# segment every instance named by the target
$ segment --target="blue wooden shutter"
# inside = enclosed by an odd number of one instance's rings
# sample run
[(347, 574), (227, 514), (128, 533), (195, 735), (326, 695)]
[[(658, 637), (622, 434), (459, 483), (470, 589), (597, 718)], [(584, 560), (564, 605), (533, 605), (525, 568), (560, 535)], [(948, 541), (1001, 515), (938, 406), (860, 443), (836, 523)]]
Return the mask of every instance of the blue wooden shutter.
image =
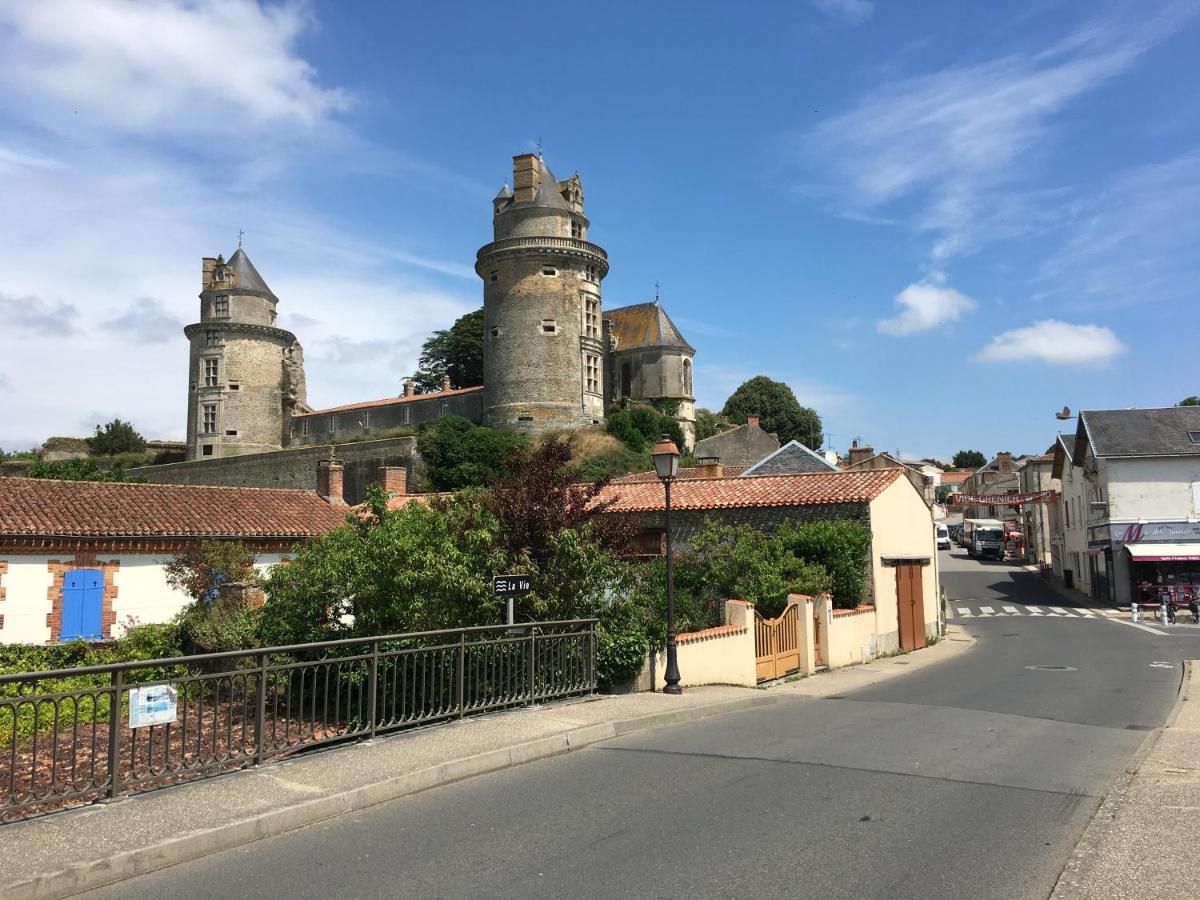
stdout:
[(80, 638), (88, 640), (98, 640), (102, 638), (102, 616), (104, 581), (103, 572), (91, 569), (82, 569), (65, 572), (63, 592), (61, 640)]

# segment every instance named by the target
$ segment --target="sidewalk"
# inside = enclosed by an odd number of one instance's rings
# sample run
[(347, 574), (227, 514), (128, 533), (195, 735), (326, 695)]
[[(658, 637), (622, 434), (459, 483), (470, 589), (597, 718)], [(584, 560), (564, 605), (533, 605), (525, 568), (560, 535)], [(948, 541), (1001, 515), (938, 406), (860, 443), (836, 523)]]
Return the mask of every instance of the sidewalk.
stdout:
[(95, 805), (0, 827), (0, 895), (7, 899), (63, 897), (236, 846), (450, 782), (565, 753), (627, 733), (760, 706), (828, 696), (916, 671), (966, 651), (974, 640), (952, 625), (946, 638), (926, 650), (761, 689), (716, 686), (688, 689), (678, 698), (656, 693), (590, 696), (571, 701), (468, 718), (302, 756), (290, 761), (142, 794), (107, 805)]
[(1175, 897), (1184, 900), (1200, 897), (1200, 867), (1191, 852), (1200, 842), (1200, 760), (1197, 753), (1200, 730), (1200, 661), (1189, 662), (1179, 699), (1164, 728), (1149, 735), (1141, 753), (1106, 798), (1086, 830), (1052, 894), (1052, 900), (1168, 900)]

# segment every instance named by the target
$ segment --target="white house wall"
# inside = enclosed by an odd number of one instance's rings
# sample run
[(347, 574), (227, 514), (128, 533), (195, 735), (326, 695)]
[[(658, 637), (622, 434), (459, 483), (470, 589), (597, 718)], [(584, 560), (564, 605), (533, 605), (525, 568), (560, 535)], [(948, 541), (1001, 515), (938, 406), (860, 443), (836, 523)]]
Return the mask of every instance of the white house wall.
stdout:
[(872, 542), (872, 570), (880, 652), (890, 652), (899, 648), (899, 623), (896, 588), (896, 569), (883, 564), (883, 559), (895, 557), (913, 557), (929, 559), (931, 564), (922, 567), (922, 581), (924, 617), (927, 634), (935, 634), (938, 622), (938, 576), (936, 541), (932, 514), (921, 494), (907, 478), (899, 478), (870, 503)]
[(48, 567), (50, 556), (5, 556), (8, 563), (6, 575), (0, 576), (0, 587), (4, 587), (4, 600), (0, 604), (0, 613), (3, 617), (3, 627), (0, 631), (0, 643), (44, 643), (50, 640), (50, 629), (46, 618), (51, 609), (47, 593), (54, 578)]
[(1200, 482), (1200, 457), (1178, 457), (1177, 458), (1109, 459), (1104, 461), (1107, 486), (1108, 518), (1113, 521), (1137, 520), (1143, 518), (1150, 520), (1182, 520), (1199, 515), (1192, 485)]

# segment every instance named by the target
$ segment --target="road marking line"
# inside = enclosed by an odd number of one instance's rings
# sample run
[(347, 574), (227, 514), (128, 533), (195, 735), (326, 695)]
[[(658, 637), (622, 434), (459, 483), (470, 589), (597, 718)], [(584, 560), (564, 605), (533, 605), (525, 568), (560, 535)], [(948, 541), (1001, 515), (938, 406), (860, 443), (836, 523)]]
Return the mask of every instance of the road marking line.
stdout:
[(1069, 615), (1064, 608), (1056, 607), (1050, 607), (1049, 609), (1053, 612), (1062, 615)]
[(980, 606), (980, 615), (992, 615), (994, 611), (991, 606)]
[(966, 608), (958, 608), (957, 612), (960, 617), (971, 617), (972, 615), (970, 609)]
[(1089, 617), (1097, 615), (1091, 610), (1083, 608), (1080, 608), (1075, 611), (1081, 616)]
[(1154, 628), (1120, 618), (1111, 618), (1109, 621), (1138, 629), (1159, 636), (1163, 636), (1165, 632), (1160, 631)]
[(1041, 611), (1039, 607), (1035, 606), (1026, 606), (1029, 615), (1038, 616), (1044, 615)]
[(1018, 610), (1012, 606), (1003, 606), (1003, 610), (1008, 613), (1013, 614), (1018, 614)]

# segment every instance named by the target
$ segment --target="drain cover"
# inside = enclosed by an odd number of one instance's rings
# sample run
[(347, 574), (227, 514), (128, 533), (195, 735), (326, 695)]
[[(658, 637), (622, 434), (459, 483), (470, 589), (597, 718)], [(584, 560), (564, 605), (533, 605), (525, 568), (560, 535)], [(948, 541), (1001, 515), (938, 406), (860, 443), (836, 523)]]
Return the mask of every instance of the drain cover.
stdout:
[(1077, 671), (1074, 667), (1058, 665), (1033, 665), (1024, 667), (1029, 670), (1048, 671)]

